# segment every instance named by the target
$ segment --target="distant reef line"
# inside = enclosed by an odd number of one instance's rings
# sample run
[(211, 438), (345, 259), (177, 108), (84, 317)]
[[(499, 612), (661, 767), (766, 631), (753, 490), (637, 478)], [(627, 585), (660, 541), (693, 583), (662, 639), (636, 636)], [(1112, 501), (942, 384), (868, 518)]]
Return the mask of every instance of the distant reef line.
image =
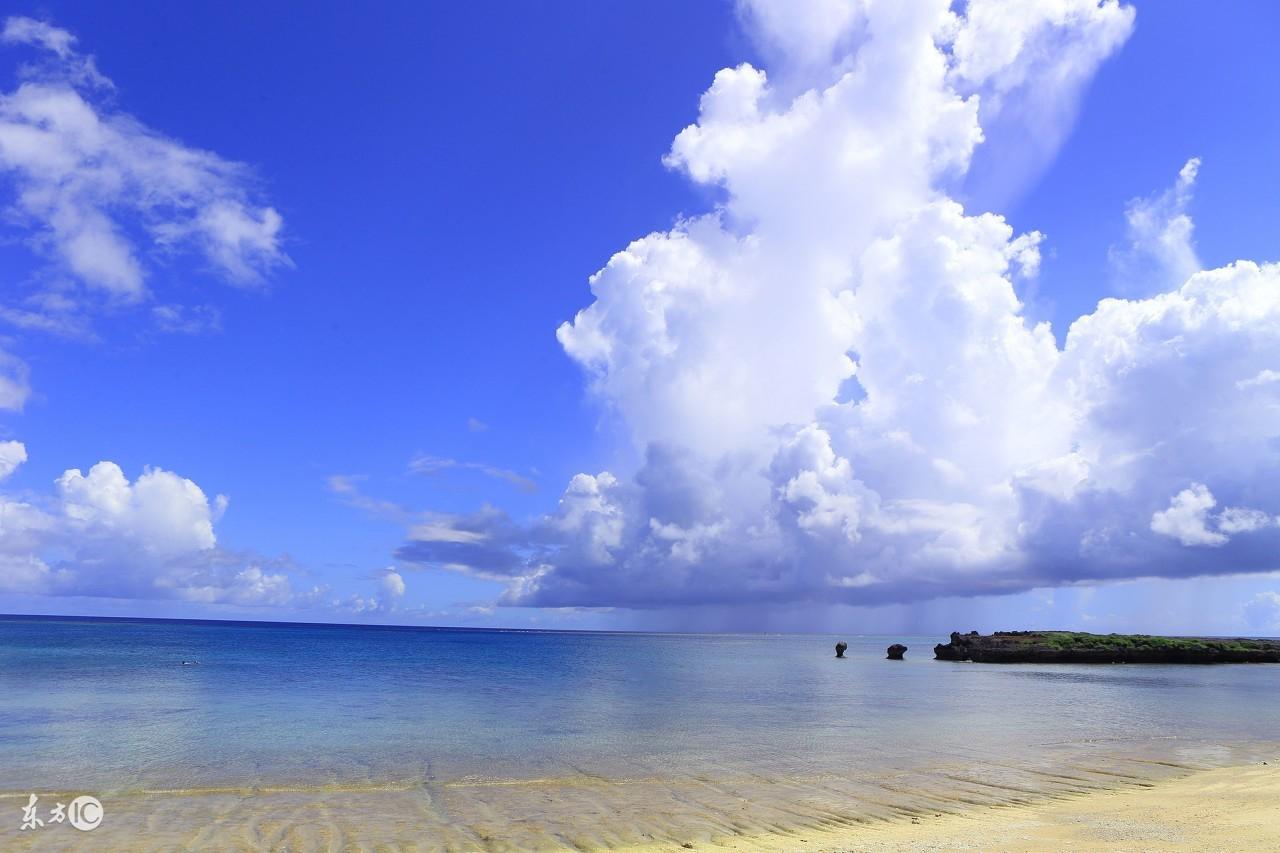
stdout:
[(1067, 631), (1007, 631), (984, 635), (974, 631), (967, 634), (952, 632), (949, 643), (935, 645), (935, 659), (947, 661), (969, 661), (981, 663), (1136, 663), (1165, 664), (1263, 663), (1280, 663), (1280, 639), (1170, 637), (1135, 634), (1096, 634)]

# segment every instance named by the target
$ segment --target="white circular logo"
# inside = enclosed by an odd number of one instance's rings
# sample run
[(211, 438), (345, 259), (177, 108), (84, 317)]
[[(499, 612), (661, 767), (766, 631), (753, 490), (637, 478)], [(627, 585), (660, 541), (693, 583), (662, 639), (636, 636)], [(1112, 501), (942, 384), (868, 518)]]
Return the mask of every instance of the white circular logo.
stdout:
[(69, 821), (77, 830), (90, 831), (98, 827), (103, 820), (104, 810), (100, 801), (93, 796), (85, 795), (76, 798), (71, 803), (69, 809)]

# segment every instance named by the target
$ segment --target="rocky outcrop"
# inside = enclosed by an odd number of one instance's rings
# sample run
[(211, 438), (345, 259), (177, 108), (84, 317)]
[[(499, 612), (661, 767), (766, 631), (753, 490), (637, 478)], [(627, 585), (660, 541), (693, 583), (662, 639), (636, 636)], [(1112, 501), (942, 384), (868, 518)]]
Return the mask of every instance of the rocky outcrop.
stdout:
[(1163, 664), (1256, 663), (1280, 663), (1280, 641), (1248, 639), (1228, 639), (1109, 634), (1104, 635), (1059, 631), (1017, 631), (980, 635), (976, 631), (966, 634), (952, 632), (949, 643), (935, 645), (935, 659), (987, 663), (1158, 663)]
[(887, 648), (887, 659), (894, 660), (902, 660), (905, 652), (909, 650), (907, 646), (900, 644), (893, 644)]
[(835, 646), (836, 658), (843, 658), (848, 647), (846, 642), (840, 640)]

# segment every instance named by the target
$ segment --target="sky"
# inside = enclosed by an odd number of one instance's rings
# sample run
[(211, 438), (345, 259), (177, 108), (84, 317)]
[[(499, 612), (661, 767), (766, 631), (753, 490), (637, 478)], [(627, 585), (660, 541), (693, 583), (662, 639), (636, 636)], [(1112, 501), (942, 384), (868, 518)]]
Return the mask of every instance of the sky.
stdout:
[(1025, 627), (1280, 636), (1280, 281), (1274, 224), (1280, 200), (1280, 61), (1270, 49), (1280, 16), (1269, 4), (1052, 0), (895, 3), (891, 0), (557, 3), (250, 5), (61, 3), (10, 6), (0, 51), (0, 612), (596, 629), (907, 632)]

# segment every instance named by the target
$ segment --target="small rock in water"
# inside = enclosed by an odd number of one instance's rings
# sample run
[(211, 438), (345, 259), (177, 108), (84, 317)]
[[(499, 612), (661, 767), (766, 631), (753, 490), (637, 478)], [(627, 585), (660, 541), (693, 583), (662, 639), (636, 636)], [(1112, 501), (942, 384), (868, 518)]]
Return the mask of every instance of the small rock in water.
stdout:
[(902, 660), (905, 652), (909, 650), (907, 646), (900, 644), (893, 644), (887, 648), (887, 659), (894, 660)]
[(846, 642), (840, 640), (835, 646), (836, 658), (843, 658), (844, 654), (848, 647)]

